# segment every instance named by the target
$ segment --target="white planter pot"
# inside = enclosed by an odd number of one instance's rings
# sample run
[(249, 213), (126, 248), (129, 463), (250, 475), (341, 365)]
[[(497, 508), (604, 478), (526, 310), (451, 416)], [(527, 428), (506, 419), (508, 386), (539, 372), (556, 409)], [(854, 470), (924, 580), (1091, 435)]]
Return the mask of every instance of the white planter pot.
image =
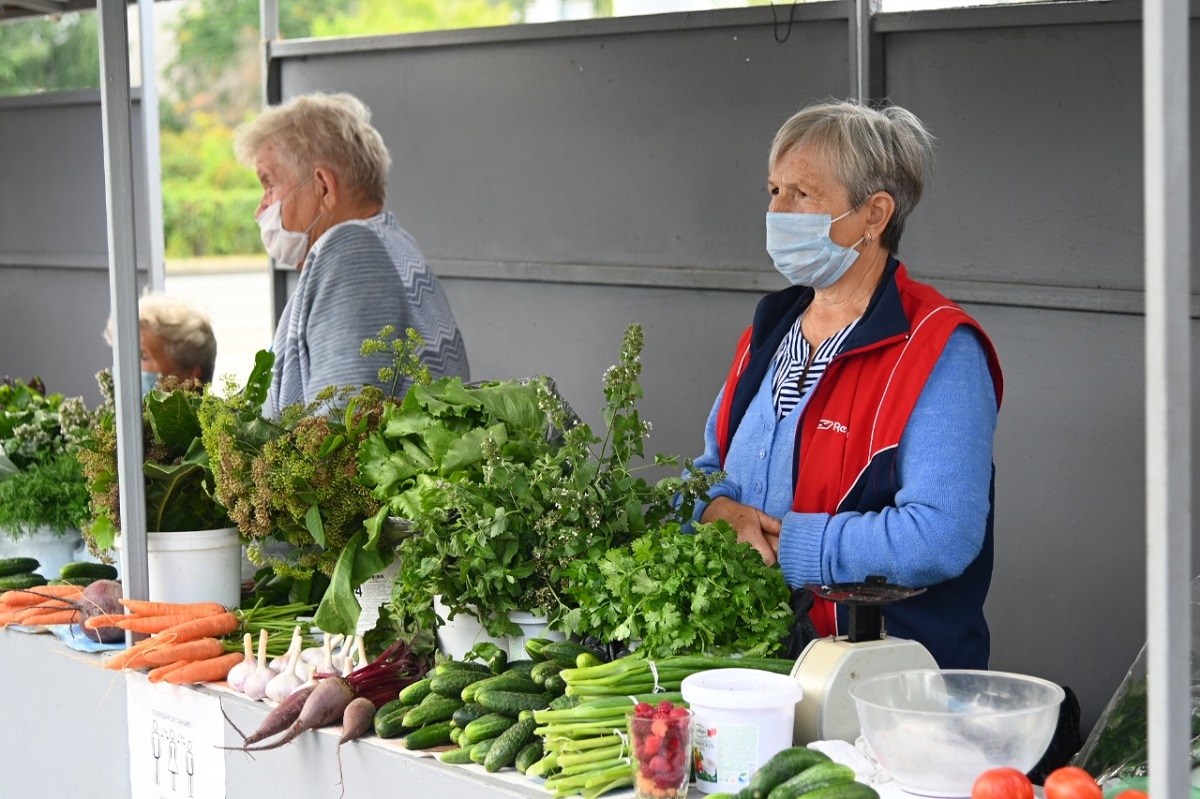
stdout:
[(14, 540), (8, 530), (0, 530), (0, 557), (32, 557), (38, 559), (40, 566), (36, 571), (48, 580), (59, 577), (61, 569), (64, 565), (76, 559), (77, 551), (82, 543), (82, 535), (77, 531), (68, 531), (61, 535), (57, 535), (45, 527), (40, 527)]
[(439, 650), (444, 654), (456, 660), (462, 660), (468, 651), (477, 644), (485, 641), (493, 643), (508, 653), (508, 639), (491, 637), (476, 618), (465, 613), (457, 613), (453, 620), (448, 620), (449, 610), (441, 601), (440, 596), (434, 596), (433, 601), (434, 611), (441, 621), (437, 631), (437, 639)]
[[(152, 532), (147, 534), (148, 593), (151, 601), (187, 603), (200, 602), (217, 602), (228, 607), (238, 607), (241, 597), (241, 547), (236, 527), (212, 530), (181, 532)], [(118, 536), (116, 545), (119, 550), (123, 542)]]
[(508, 652), (510, 661), (528, 659), (525, 643), (529, 638), (543, 638), (555, 641), (567, 640), (565, 634), (558, 631), (549, 630), (546, 618), (525, 612), (510, 612), (509, 620), (518, 625), (522, 631), (520, 636), (509, 636), (508, 641)]

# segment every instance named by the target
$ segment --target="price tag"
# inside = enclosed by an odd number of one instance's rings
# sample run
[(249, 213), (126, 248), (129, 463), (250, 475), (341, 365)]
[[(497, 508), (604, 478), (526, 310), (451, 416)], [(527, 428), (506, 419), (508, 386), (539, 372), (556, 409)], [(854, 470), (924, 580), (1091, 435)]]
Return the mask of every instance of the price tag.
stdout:
[(372, 576), (361, 585), (355, 592), (359, 602), (361, 610), (356, 629), (356, 635), (364, 635), (375, 627), (378, 621), (381, 607), (390, 602), (393, 584), (400, 565), (399, 560), (395, 560), (384, 571)]

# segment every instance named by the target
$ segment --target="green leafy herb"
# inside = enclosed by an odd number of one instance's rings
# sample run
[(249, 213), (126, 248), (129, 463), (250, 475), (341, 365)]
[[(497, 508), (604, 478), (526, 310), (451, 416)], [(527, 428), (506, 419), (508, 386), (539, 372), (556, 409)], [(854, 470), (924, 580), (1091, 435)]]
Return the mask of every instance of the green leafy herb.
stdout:
[[(431, 624), (430, 595), (440, 595), (452, 614), (466, 613), (479, 619), (493, 636), (517, 632), (507, 615), (515, 609), (554, 617), (568, 607), (566, 566), (576, 560), (593, 560), (670, 519), (689, 518), (694, 501), (712, 485), (708, 476), (670, 477), (653, 483), (638, 474), (649, 423), (641, 421), (635, 406), (642, 394), (639, 382), (642, 329), (632, 324), (625, 334), (619, 363), (604, 374), (604, 438), (594, 435), (544, 379), (531, 381), (525, 401), (516, 401), (513, 385), (495, 398), (503, 402), (508, 423), (501, 427), (488, 424), (497, 406), (489, 406), (489, 415), (457, 433), (475, 448), (472, 470), (450, 471), (445, 468), (445, 456), (433, 442), (421, 450), (438, 467), (438, 478), (414, 486), (415, 499), (404, 502), (417, 528), (427, 533), (414, 536), (401, 545), (401, 566), (392, 597), (399, 611)], [(552, 435), (516, 435), (511, 419), (548, 420)], [(454, 404), (429, 402), (423, 411), (441, 423)], [(430, 443), (428, 419), (405, 419), (404, 430), (417, 430)], [(658, 456), (654, 465), (676, 465), (676, 459)]]
[(788, 600), (790, 593), (780, 570), (768, 566), (750, 545), (738, 542), (735, 530), (724, 522), (696, 525), (694, 534), (683, 533), (676, 522), (646, 533), (628, 546), (612, 549), (596, 560), (576, 560), (567, 567), (565, 589), (578, 606), (565, 615), (564, 624), (568, 631), (586, 633), (610, 642), (638, 642), (637, 654), (654, 658), (683, 653), (769, 655), (776, 651), (788, 632), (792, 616)]
[(44, 384), (36, 378), (28, 383), (6, 378), (0, 385), (0, 529), (17, 538), (44, 526), (57, 535), (83, 527), (89, 518), (89, 496), (85, 477), (75, 455), (82, 432), (89, 425), (92, 415), (79, 397), (65, 398), (60, 394), (46, 394)]
[[(204, 390), (198, 381), (166, 377), (161, 380), (159, 386), (144, 397), (142, 406), (146, 520), (148, 532), (173, 532), (215, 529), (230, 526), (229, 515), (213, 492), (213, 475), (207, 452), (202, 443), (199, 416)], [(86, 436), (81, 442), (79, 455), (88, 483), (94, 520), (84, 533), (94, 554), (105, 556), (120, 529), (120, 513), (117, 464), (118, 447), (111, 375), (106, 369), (97, 376), (106, 401), (96, 414)]]

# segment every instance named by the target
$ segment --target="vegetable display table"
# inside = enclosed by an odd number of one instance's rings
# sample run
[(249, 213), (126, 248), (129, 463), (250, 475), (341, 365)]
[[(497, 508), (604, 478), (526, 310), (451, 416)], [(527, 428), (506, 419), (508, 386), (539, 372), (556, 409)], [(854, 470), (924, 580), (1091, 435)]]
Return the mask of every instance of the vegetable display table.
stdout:
[[(101, 669), (104, 655), (76, 652), (49, 635), (38, 635), (0, 630), (0, 699), (6, 712), (0, 742), (6, 754), (5, 797), (86, 795), (92, 799), (128, 799), (136, 795), (130, 778), (131, 746), (130, 728), (129, 695), (139, 684), (118, 673)], [(479, 766), (455, 766), (402, 750), (396, 742), (370, 736), (342, 747), (341, 754), (346, 798), (390, 795), (461, 799), (546, 799), (550, 794), (533, 781), (510, 769), (490, 775)], [(339, 786), (336, 727), (305, 734), (283, 748), (251, 754), (224, 751), (224, 795), (229, 799), (260, 799), (265, 796), (301, 796), (307, 799), (337, 799), (341, 793)], [(232, 723), (244, 731), (255, 729), (271, 708), (214, 686), (180, 689), (216, 701)], [(225, 746), (236, 747), (241, 741), (229, 723), (221, 719)], [(177, 792), (163, 791), (163, 797), (188, 797), (182, 784)], [(606, 794), (616, 799), (633, 795), (631, 789)], [(196, 791), (196, 799), (213, 795)], [(694, 787), (688, 796), (702, 796)]]

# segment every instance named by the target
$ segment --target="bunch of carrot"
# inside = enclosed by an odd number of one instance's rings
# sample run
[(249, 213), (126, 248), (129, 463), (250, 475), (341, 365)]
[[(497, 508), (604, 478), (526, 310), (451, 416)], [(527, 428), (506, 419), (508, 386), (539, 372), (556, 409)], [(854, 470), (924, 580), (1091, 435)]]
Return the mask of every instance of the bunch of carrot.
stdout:
[(78, 607), (76, 603), (82, 596), (83, 588), (72, 585), (47, 585), (29, 589), (10, 590), (0, 594), (0, 627), (11, 625), (34, 626), (65, 624), (73, 623), (78, 617)]
[(84, 624), (90, 627), (116, 626), (127, 631), (151, 635), (109, 659), (103, 668), (114, 670), (149, 668), (148, 679), (152, 682), (163, 681), (174, 684), (192, 684), (224, 680), (232, 667), (244, 658), (239, 652), (226, 653), (225, 644), (219, 639), (234, 632), (240, 626), (238, 617), (218, 603), (169, 603), (121, 598), (120, 603), (129, 612), (91, 617)]

